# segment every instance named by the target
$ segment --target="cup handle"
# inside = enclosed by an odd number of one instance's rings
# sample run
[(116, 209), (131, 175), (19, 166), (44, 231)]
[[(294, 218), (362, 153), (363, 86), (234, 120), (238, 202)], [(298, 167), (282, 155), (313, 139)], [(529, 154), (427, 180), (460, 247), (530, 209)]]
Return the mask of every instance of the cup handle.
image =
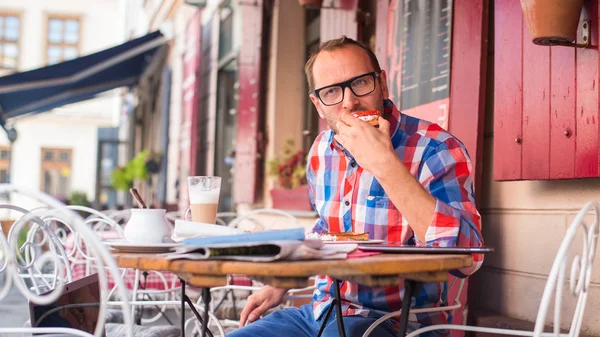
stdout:
[(183, 219), (187, 221), (191, 221), (191, 215), (189, 219), (188, 216), (189, 215), (191, 214), (191, 207), (187, 207), (184, 213), (184, 215)]

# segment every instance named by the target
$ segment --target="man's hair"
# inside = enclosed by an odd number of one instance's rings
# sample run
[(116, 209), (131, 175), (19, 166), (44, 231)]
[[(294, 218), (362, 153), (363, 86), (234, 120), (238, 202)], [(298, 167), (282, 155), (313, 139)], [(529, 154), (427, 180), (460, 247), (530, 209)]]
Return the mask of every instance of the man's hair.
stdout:
[(370, 48), (363, 43), (347, 37), (343, 35), (341, 38), (333, 39), (322, 43), (318, 49), (313, 52), (305, 65), (305, 71), (309, 88), (309, 94), (315, 90), (314, 85), (313, 66), (318, 55), (323, 51), (334, 51), (349, 46), (355, 46), (363, 50), (368, 56), (375, 71), (379, 73), (381, 69), (376, 56)]

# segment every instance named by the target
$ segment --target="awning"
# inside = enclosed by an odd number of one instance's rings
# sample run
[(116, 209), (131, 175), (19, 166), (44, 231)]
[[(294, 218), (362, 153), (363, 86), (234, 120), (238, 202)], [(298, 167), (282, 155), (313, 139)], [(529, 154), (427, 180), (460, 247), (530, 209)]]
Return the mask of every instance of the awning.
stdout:
[(33, 70), (0, 77), (0, 125), (4, 127), (6, 119), (26, 114), (43, 112), (60, 106), (89, 99), (105, 91), (120, 87), (131, 86), (136, 84), (140, 76), (152, 60), (154, 54), (167, 40), (157, 31), (109, 49), (75, 59)]

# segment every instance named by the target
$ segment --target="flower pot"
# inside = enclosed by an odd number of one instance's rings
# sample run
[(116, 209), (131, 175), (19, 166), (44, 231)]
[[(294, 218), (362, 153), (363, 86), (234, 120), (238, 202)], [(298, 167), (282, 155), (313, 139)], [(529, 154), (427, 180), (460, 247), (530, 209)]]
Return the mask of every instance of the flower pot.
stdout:
[(523, 12), (533, 43), (540, 45), (555, 45), (568, 44), (576, 40), (578, 25), (583, 5), (583, 0), (521, 0), (521, 4)]
[(317, 9), (321, 7), (322, 5), (322, 0), (298, 0), (300, 5), (307, 8)]
[(310, 203), (308, 195), (308, 185), (303, 185), (292, 189), (278, 188), (274, 188), (271, 190), (271, 194), (273, 202), (273, 208), (285, 210), (310, 211), (313, 211), (312, 205)]

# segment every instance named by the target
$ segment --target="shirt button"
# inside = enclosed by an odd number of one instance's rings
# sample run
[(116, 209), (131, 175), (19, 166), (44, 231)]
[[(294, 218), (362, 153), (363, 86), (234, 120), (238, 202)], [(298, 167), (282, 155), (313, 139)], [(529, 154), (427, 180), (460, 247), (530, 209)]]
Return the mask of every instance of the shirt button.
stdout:
[(349, 206), (350, 204), (350, 202), (346, 200), (345, 203), (346, 206)]
[(350, 167), (354, 167), (352, 168), (356, 167), (356, 162), (352, 161), (350, 165), (352, 166)]

